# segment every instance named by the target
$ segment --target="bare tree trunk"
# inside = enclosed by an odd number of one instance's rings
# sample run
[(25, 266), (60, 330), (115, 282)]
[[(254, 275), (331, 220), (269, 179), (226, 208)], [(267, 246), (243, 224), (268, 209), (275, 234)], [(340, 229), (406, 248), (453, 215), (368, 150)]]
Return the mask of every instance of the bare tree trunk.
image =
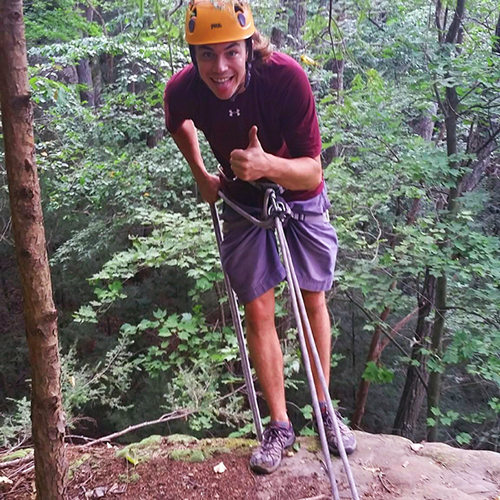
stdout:
[(288, 35), (292, 38), (294, 47), (299, 49), (302, 45), (302, 38), (301, 31), (306, 21), (306, 2), (303, 0), (286, 0), (285, 5), (292, 13), (288, 20)]
[(34, 155), (33, 116), (28, 81), (26, 48), (21, 0), (0, 0), (0, 92), (6, 163), (15, 247), (21, 280), (32, 383), (32, 424), (35, 455), (35, 479), (38, 500), (63, 500), (67, 467), (64, 446), (65, 425), (61, 399), (57, 323), (57, 312), (54, 306), (43, 223), (40, 195), (40, 189)]
[(428, 317), (433, 307), (435, 280), (427, 268), (425, 275), (424, 281), (418, 302), (419, 309), (418, 318), (415, 334), (415, 342), (412, 349), (411, 359), (413, 363), (408, 366), (404, 389), (401, 396), (397, 412), (393, 426), (393, 434), (399, 435), (413, 440), (421, 408), (426, 392), (426, 384), (428, 380), (427, 363), (428, 356), (422, 354), (422, 348), (428, 348), (432, 324)]
[[(374, 363), (378, 363), (382, 353), (394, 337), (410, 320), (419, 309), (415, 309), (397, 323), (391, 330), (390, 334), (385, 334), (383, 339), (382, 337), (384, 327), (381, 324), (377, 325), (371, 344), (367, 362), (373, 361)], [(356, 397), (356, 405), (351, 424), (354, 428), (359, 429), (363, 415), (365, 410), (365, 406), (370, 385), (369, 381), (362, 379), (359, 385)], [(386, 307), (380, 316), (380, 321), (384, 322), (390, 313), (390, 309)]]
[[(89, 107), (95, 107), (95, 103), (91, 64), (89, 58), (84, 58), (79, 61), (76, 67), (79, 83), (85, 87), (80, 92), (80, 100)], [(87, 6), (82, 8), (84, 9), (84, 16), (88, 21), (92, 21), (93, 15), (93, 10)]]
[(274, 27), (272, 29), (270, 41), (277, 49), (281, 49), (285, 42), (284, 43), (285, 36), (284, 32), (281, 29)]
[(496, 38), (492, 48), (493, 52), (499, 54), (500, 56), (500, 13), (499, 15), (496, 26), (495, 32), (495, 36)]
[[(362, 378), (359, 384), (356, 394), (355, 407), (351, 423), (352, 427), (356, 429), (360, 429), (362, 419), (365, 412), (366, 403), (371, 383), (369, 380)], [(366, 364), (370, 362), (378, 363), (381, 357), (382, 351), (380, 343), (382, 334), (382, 328), (381, 324), (378, 324), (372, 337), (371, 343), (367, 359)], [(386, 321), (390, 312), (390, 308), (386, 307), (380, 316), (381, 323)]]

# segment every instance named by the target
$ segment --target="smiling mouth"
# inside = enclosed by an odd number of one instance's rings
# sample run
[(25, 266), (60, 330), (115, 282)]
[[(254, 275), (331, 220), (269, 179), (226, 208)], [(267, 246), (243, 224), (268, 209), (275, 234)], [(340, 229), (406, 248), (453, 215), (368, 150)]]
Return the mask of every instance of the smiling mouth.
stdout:
[(230, 76), (232, 77), (220, 78), (212, 78), (212, 81), (217, 85), (222, 85), (226, 83), (232, 79), (234, 77)]

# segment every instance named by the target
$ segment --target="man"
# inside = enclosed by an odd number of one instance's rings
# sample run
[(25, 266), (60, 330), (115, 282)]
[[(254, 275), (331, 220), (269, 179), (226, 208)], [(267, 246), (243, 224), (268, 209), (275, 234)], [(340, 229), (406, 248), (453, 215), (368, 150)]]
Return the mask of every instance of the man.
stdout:
[[(331, 327), (324, 293), (332, 286), (338, 239), (332, 226), (318, 215), (325, 214), (329, 206), (324, 185), (320, 160), (321, 142), (313, 95), (307, 77), (300, 66), (291, 58), (271, 50), (269, 43), (255, 28), (251, 11), (246, 3), (233, 0), (218, 2), (195, 0), (189, 4), (186, 19), (186, 36), (193, 62), (168, 81), (165, 93), (166, 126), (189, 164), (204, 200), (214, 204), (221, 189), (227, 197), (253, 215), (261, 213), (263, 193), (258, 187), (258, 181), (270, 181), (284, 188), (283, 197), (293, 212), (303, 214), (303, 221), (289, 219), (285, 231), (327, 384), (330, 372)], [(222, 264), (240, 301), (244, 305), (249, 353), (270, 412), (271, 422), (265, 431), (261, 445), (252, 455), (250, 465), (255, 472), (270, 473), (280, 466), (284, 449), (294, 444), (295, 435), (286, 411), (283, 370), (283, 359), (274, 321), (274, 287), (287, 276), (280, 261), (273, 232), (248, 224), (231, 207), (225, 206), (223, 216), (226, 228), (222, 249)], [(201, 156), (196, 129), (203, 132), (222, 168), (219, 176), (208, 173)], [(321, 388), (317, 374), (313, 373), (324, 420), (330, 451), (338, 453), (333, 424), (326, 410), (326, 397)], [(357, 444), (352, 432), (338, 417), (346, 453), (352, 452)]]

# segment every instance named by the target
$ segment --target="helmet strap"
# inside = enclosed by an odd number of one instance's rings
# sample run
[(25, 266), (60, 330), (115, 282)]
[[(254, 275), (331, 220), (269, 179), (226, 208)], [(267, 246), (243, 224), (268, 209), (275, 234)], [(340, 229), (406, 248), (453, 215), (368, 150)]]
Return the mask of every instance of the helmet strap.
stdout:
[(190, 44), (189, 46), (189, 50), (192, 62), (197, 71), (198, 69), (196, 58), (196, 53), (195, 46)]

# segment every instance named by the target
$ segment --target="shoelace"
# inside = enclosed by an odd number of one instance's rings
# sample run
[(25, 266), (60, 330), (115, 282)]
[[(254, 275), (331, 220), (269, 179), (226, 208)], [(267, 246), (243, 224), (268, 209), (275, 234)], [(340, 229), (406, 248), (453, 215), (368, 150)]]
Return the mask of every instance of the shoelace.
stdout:
[(283, 431), (285, 430), (278, 427), (268, 427), (264, 433), (262, 445), (262, 450), (267, 451), (273, 450), (278, 450), (278, 446), (281, 450), (284, 446), (285, 438)]
[[(343, 435), (349, 432), (349, 428), (343, 423), (342, 417), (339, 412), (335, 409), (335, 415), (337, 419), (340, 431)], [(324, 423), (325, 421), (326, 426), (330, 426), (333, 431), (333, 423), (329, 413), (328, 411), (327, 413), (323, 415)]]

